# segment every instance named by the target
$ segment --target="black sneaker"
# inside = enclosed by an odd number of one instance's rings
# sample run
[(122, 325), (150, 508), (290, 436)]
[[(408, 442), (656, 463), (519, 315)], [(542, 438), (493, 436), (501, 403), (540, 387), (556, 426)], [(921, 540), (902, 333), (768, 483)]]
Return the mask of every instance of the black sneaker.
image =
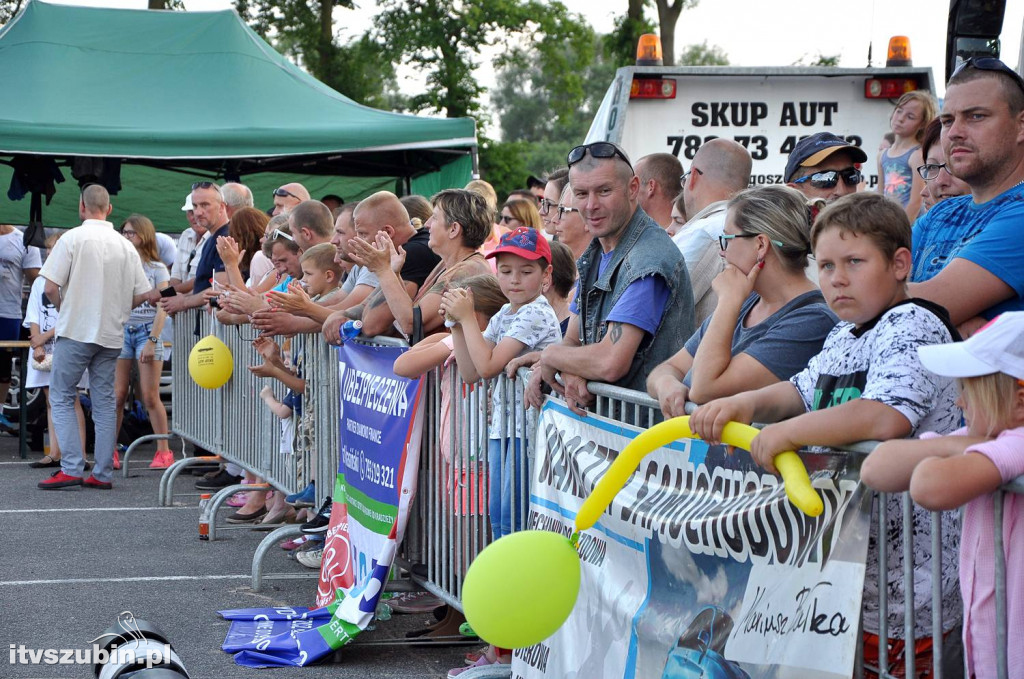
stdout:
[(242, 476), (237, 476), (229, 474), (226, 470), (222, 470), (210, 479), (203, 478), (195, 483), (195, 488), (202, 490), (218, 490), (236, 484), (240, 484), (242, 480)]
[(212, 464), (199, 464), (189, 465), (182, 473), (198, 476), (205, 477), (208, 475), (214, 475), (222, 469), (219, 464), (214, 463)]
[(330, 521), (331, 510), (333, 502), (331, 497), (327, 497), (314, 518), (310, 521), (302, 525), (300, 529), (303, 533), (310, 534), (323, 533), (327, 531)]

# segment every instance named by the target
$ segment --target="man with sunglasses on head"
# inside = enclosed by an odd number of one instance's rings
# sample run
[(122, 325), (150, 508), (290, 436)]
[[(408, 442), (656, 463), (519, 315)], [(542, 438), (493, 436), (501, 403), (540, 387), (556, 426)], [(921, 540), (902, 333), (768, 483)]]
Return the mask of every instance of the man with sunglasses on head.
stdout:
[(310, 194), (302, 184), (296, 183), (288, 183), (278, 188), (273, 191), (273, 197), (274, 207), (270, 216), (275, 216), (279, 214), (286, 213), (301, 203), (310, 200)]
[[(694, 330), (693, 297), (685, 263), (666, 232), (638, 206), (640, 183), (625, 152), (611, 142), (596, 142), (574, 148), (568, 155), (569, 177), (575, 207), (580, 210), (593, 240), (579, 260), (579, 278), (565, 340), (544, 350), (527, 387), (527, 401), (540, 407), (542, 380), (564, 395), (568, 406), (578, 413), (594, 399), (586, 387), (587, 381), (601, 381), (640, 391), (644, 390), (647, 375), (657, 364), (671, 356)], [(564, 387), (554, 377), (560, 372)]]
[(211, 280), (215, 273), (224, 272), (224, 265), (215, 245), (217, 237), (228, 235), (228, 217), (226, 205), (219, 186), (215, 182), (201, 181), (193, 184), (190, 196), (193, 208), (193, 218), (198, 225), (207, 231), (201, 251), (197, 248), (198, 254), (194, 281), (191, 294), (181, 294), (162, 298), (159, 303), (167, 314), (172, 315), (186, 309), (201, 307), (207, 302), (203, 292), (211, 287)]
[(1021, 239), (1021, 226), (1024, 222), (1024, 82), (1019, 75), (996, 58), (971, 58), (955, 71), (949, 80), (939, 120), (942, 126), (940, 141), (945, 155), (944, 170), (968, 184), (971, 195), (954, 197), (937, 204), (914, 223), (910, 293), (945, 306), (965, 337), (1001, 312), (1024, 310), (1024, 246)]
[(831, 202), (843, 196), (855, 193), (863, 177), (858, 165), (867, 162), (867, 154), (860, 148), (829, 132), (818, 132), (797, 142), (789, 156), (784, 177), (787, 184), (803, 193), (810, 200), (822, 199)]

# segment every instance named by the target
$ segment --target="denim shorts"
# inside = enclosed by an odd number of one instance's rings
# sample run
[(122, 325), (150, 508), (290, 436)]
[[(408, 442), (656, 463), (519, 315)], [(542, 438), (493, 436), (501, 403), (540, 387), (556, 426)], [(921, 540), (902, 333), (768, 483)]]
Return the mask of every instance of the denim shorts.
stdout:
[[(149, 337), (152, 329), (152, 323), (135, 325), (125, 325), (124, 330), (124, 340), (119, 359), (140, 359), (143, 349), (149, 341)], [(163, 340), (154, 345), (154, 360), (163, 360), (164, 356)]]

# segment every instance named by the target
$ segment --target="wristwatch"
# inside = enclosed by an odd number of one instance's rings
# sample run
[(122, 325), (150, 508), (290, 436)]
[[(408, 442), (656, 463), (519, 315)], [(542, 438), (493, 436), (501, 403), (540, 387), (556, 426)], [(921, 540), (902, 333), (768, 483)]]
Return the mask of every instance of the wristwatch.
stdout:
[(159, 338), (155, 337), (149, 336), (148, 341), (153, 343), (156, 344), (160, 341)]

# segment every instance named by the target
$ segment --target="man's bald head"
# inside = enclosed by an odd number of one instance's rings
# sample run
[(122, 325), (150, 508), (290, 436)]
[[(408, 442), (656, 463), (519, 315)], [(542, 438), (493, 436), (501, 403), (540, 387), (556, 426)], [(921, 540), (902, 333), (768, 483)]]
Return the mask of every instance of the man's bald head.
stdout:
[(733, 193), (743, 190), (748, 187), (752, 168), (752, 158), (746, 148), (732, 140), (720, 138), (708, 141), (698, 151), (694, 159), (694, 166), (699, 162), (705, 178), (710, 179)]
[(302, 202), (310, 200), (310, 195), (307, 189), (301, 183), (288, 183), (274, 190), (274, 204), (273, 215), (276, 215), (287, 212)]
[(740, 144), (732, 140), (717, 138), (709, 141), (702, 145), (696, 154), (690, 167), (690, 173), (683, 187), (685, 199), (687, 215), (694, 215), (712, 203), (728, 199), (749, 185), (752, 162), (749, 152)]
[(111, 213), (110, 197), (106, 188), (97, 184), (93, 184), (86, 187), (82, 192), (80, 202), (80, 216), (84, 219), (90, 218), (95, 219), (105, 219)]
[(411, 225), (407, 210), (396, 195), (388, 191), (380, 191), (359, 202), (353, 214), (356, 236), (372, 242), (378, 231), (387, 230), (389, 234), (397, 244), (402, 244), (414, 234), (415, 230)]

